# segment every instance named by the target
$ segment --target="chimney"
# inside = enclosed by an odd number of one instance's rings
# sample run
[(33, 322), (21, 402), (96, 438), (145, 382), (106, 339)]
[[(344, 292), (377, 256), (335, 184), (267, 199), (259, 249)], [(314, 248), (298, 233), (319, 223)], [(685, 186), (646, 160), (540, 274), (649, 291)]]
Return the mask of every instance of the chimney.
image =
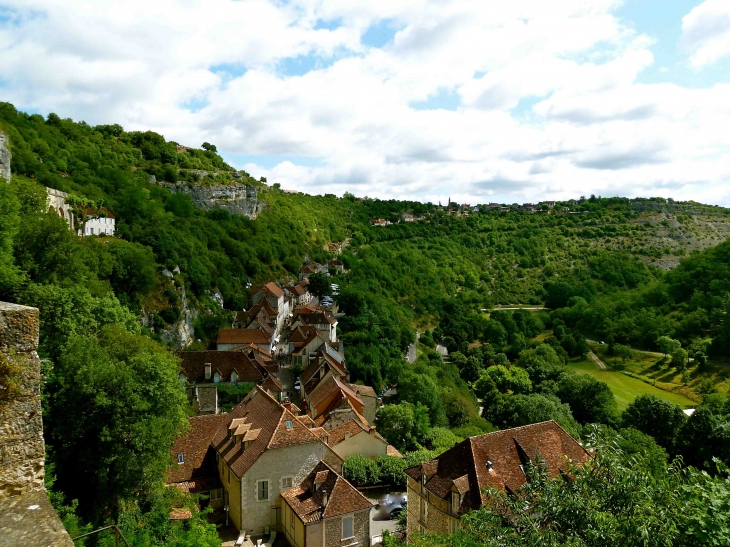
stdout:
[(205, 379), (207, 380), (211, 379), (212, 365), (211, 363), (205, 363)]
[(291, 411), (291, 407), (292, 407), (291, 401), (289, 397), (285, 397), (283, 400), (282, 405), (283, 406), (288, 410)]
[(369, 433), (371, 437), (375, 437), (376, 431), (376, 426), (371, 426), (369, 430)]

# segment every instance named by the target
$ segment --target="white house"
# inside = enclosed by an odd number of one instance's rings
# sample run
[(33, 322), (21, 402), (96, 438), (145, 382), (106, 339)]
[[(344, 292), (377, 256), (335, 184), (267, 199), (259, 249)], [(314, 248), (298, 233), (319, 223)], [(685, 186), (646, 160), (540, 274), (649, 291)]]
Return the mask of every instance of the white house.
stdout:
[(87, 220), (83, 235), (85, 236), (92, 235), (105, 235), (114, 236), (115, 232), (115, 217), (108, 211), (104, 210), (104, 216)]

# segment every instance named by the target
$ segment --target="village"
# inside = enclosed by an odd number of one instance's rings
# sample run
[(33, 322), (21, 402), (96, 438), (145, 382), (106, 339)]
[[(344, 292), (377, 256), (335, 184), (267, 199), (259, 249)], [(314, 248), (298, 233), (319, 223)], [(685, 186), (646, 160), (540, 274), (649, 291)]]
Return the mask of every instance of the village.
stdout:
[[(172, 446), (171, 457), (175, 464), (168, 474), (168, 485), (198, 497), (200, 507), (210, 507), (224, 545), (252, 545), (304, 547), (369, 546), (383, 542), (383, 533), (456, 533), (462, 515), (483, 504), (483, 488), (515, 489), (526, 481), (524, 466), (539, 455), (556, 474), (566, 457), (580, 465), (591, 455), (556, 423), (551, 421), (466, 439), (436, 459), (406, 469), (407, 492), (388, 494), (384, 500), (374, 499), (342, 477), (345, 458), (357, 454), (373, 460), (384, 455), (403, 458), (376, 429), (376, 415), (383, 402), (373, 387), (351, 383), (346, 363), (346, 349), (337, 334), (337, 306), (329, 296), (319, 299), (309, 291), (309, 277), (344, 272), (344, 265), (335, 258), (326, 265), (306, 264), (301, 268), (298, 282), (283, 286), (274, 282), (250, 288), (250, 309), (237, 312), (232, 327), (220, 329), (214, 350), (177, 352), (181, 360), (179, 379), (186, 387), (188, 399), (196, 415), (189, 418), (189, 430)], [(186, 508), (172, 513), (173, 520), (185, 520), (191, 516)], [(402, 511), (408, 526), (397, 531), (396, 522)], [(338, 252), (341, 244), (331, 244), (328, 250)]]

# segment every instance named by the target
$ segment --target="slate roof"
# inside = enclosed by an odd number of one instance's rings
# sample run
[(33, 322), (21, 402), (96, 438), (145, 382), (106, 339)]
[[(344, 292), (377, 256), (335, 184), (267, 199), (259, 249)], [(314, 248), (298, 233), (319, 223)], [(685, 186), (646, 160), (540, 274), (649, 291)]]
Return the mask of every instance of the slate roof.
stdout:
[[(221, 381), (229, 382), (233, 371), (237, 373), (237, 380), (241, 382), (252, 382), (261, 383), (268, 375), (268, 371), (247, 356), (244, 352), (238, 351), (179, 351), (176, 355), (181, 358), (181, 370), (190, 382), (213, 382), (212, 376), (217, 372), (221, 375)], [(205, 380), (205, 363), (211, 363), (211, 376), (210, 380)]]
[(426, 475), (426, 489), (442, 499), (448, 499), (452, 488), (462, 494), (461, 513), (480, 507), (485, 501), (482, 491), (487, 488), (494, 488), (501, 491), (515, 492), (527, 481), (521, 467), (539, 456), (545, 463), (551, 476), (567, 471), (571, 462), (575, 465), (582, 465), (590, 459), (591, 455), (553, 420), (468, 438), (435, 459), (406, 469), (404, 473), (420, 483), (422, 474)]
[[(226, 416), (225, 420), (215, 433), (212, 440), (212, 445), (220, 454), (238, 477), (242, 477), (261, 455), (266, 450), (295, 445), (321, 442), (318, 437), (297, 419), (295, 415), (280, 404), (258, 385)], [(236, 442), (236, 438), (233, 434), (229, 435), (229, 426), (237, 420), (233, 425), (242, 432), (250, 433), (250, 445), (245, 448), (241, 442)], [(292, 426), (287, 429), (287, 422)], [(251, 436), (257, 431), (255, 438)]]
[[(363, 510), (369, 510), (373, 505), (369, 500), (345, 479), (334, 471), (325, 462), (319, 462), (306, 478), (297, 486), (283, 493), (282, 496), (299, 518), (306, 524)], [(324, 494), (327, 493), (327, 504), (323, 508)], [(315, 483), (317, 486), (316, 493), (313, 488)]]
[(256, 329), (234, 328), (225, 328), (219, 330), (217, 342), (219, 344), (239, 344), (243, 345), (254, 344), (270, 344), (270, 336), (261, 330)]
[[(332, 446), (339, 444), (345, 440), (346, 433), (349, 433), (351, 438), (360, 433), (368, 435), (370, 434), (370, 428), (374, 428), (374, 426), (366, 426), (355, 419), (349, 421), (329, 431), (329, 445)], [(387, 441), (376, 430), (375, 437), (387, 445)]]

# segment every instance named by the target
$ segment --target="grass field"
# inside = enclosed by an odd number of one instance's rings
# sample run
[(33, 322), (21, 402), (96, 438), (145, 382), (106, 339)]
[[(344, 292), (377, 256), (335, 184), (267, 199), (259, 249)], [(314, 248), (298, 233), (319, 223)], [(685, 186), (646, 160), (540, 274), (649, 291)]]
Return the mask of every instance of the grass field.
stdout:
[(639, 379), (630, 377), (618, 371), (611, 370), (601, 371), (594, 362), (579, 358), (570, 359), (568, 366), (572, 369), (582, 373), (588, 374), (608, 385), (614, 394), (621, 411), (639, 395), (647, 393), (655, 395), (678, 405), (682, 408), (697, 406), (697, 402), (681, 394), (663, 390), (653, 386)]

